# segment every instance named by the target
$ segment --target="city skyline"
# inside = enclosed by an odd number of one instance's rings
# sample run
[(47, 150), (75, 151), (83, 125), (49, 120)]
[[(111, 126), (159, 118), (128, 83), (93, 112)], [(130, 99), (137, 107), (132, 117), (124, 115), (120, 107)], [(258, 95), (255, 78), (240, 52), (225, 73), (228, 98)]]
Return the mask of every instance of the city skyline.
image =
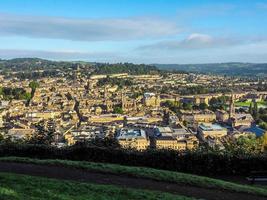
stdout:
[(0, 58), (4, 59), (20, 57), (37, 57), (58, 60), (80, 60), (102, 62), (165, 63), (206, 63), (229, 62), (267, 62), (267, 29), (264, 25), (267, 18), (267, 1), (193, 1), (180, 2), (171, 0), (165, 1), (121, 1), (117, 0), (107, 1), (75, 1), (75, 5), (72, 1), (51, 1), (39, 2), (28, 0), (23, 2), (14, 0), (10, 1), (2, 0), (0, 11)]

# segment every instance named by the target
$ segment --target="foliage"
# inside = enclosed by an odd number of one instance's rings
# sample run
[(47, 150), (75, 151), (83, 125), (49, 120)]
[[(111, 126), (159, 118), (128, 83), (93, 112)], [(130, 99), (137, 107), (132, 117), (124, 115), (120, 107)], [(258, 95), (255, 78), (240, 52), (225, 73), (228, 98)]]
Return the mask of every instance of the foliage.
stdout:
[(6, 100), (13, 100), (11, 99), (20, 100), (27, 100), (31, 98), (31, 94), (27, 92), (22, 88), (15, 88), (7, 87), (4, 87), (0, 88), (0, 96), (3, 96), (3, 99)]
[(159, 70), (154, 66), (142, 64), (139, 65), (130, 63), (122, 63), (110, 64), (104, 63), (106, 64), (97, 63), (95, 69), (95, 74), (111, 74), (126, 73), (135, 75), (150, 74), (158, 74), (159, 72)]
[(52, 146), (42, 145), (16, 144), (0, 144), (0, 156), (12, 156), (27, 157), (45, 159), (60, 159), (75, 160), (97, 162), (112, 163), (135, 166), (143, 166), (161, 169), (192, 173), (194, 174), (211, 175), (229, 175), (231, 174), (246, 175), (251, 171), (261, 171), (267, 169), (267, 157), (261, 154), (256, 155), (254, 154), (232, 154), (223, 150), (203, 149), (197, 149), (193, 151), (184, 152), (180, 152), (173, 150), (148, 150), (141, 152), (134, 150), (126, 150), (118, 148), (112, 148), (92, 146), (74, 146), (58, 148)]
[(112, 85), (112, 86), (116, 85), (121, 88), (122, 88), (126, 86), (130, 86), (134, 83), (129, 79), (113, 78), (108, 77), (106, 78), (101, 79), (97, 82), (97, 86), (101, 87), (107, 85)]
[(29, 87), (33, 90), (37, 90), (35, 89), (39, 87), (39, 83), (35, 81), (31, 81), (29, 84)]
[(209, 93), (208, 88), (207, 88), (203, 86), (189, 86), (191, 87), (186, 87), (185, 90), (181, 91), (180, 94), (183, 95), (189, 95), (200, 94), (204, 94)]
[(118, 114), (123, 114), (123, 109), (120, 107), (118, 106), (113, 109), (113, 113)]
[(229, 97), (224, 95), (219, 97), (215, 98), (217, 97), (212, 97), (209, 102), (210, 108), (211, 110), (215, 111), (217, 109), (225, 109), (226, 105), (227, 107), (227, 102), (229, 101)]
[(180, 108), (179, 102), (178, 102), (167, 100), (167, 101), (163, 103), (163, 106), (167, 107), (172, 111), (175, 113), (178, 113)]
[(267, 74), (267, 64), (265, 63), (242, 63), (234, 62), (232, 63), (223, 63), (201, 64), (156, 64), (155, 67), (156, 65), (159, 69), (168, 70), (175, 70), (189, 72), (195, 72), (207, 74), (207, 73), (211, 74), (215, 74), (235, 76), (247, 76), (251, 77), (264, 76)]
[(258, 121), (257, 121), (261, 129), (262, 128), (266, 130), (267, 130), (267, 108), (260, 108), (258, 112)]
[(208, 108), (208, 105), (205, 103), (200, 103), (199, 105), (199, 109), (204, 110)]
[(260, 122), (259, 125), (259, 127), (265, 130), (267, 130), (267, 123), (265, 122)]
[[(63, 62), (53, 61), (36, 58), (15, 58), (17, 59), (4, 60), (0, 60), (0, 70), (2, 70), (1, 74), (3, 74), (7, 77), (16, 77), (23, 80), (24, 79), (36, 79), (46, 77), (57, 77), (62, 76), (62, 71), (67, 72), (73, 72), (74, 69), (75, 71), (80, 64), (81, 63), (75, 62)], [(81, 65), (83, 65), (85, 69), (84, 73), (88, 73), (92, 67), (92, 63), (84, 63)]]
[(230, 153), (233, 155), (248, 155), (248, 154), (252, 155), (256, 155), (260, 154), (262, 150), (263, 140), (262, 138), (258, 138), (253, 134), (246, 136), (241, 136), (236, 139), (233, 139), (225, 144), (224, 143), (225, 151)]
[(119, 148), (120, 146), (120, 145), (116, 139), (114, 138), (103, 138), (105, 139), (99, 138), (95, 138), (95, 139), (83, 142), (77, 143), (74, 145), (77, 146), (83, 147), (90, 146), (102, 147), (111, 148)]
[(185, 110), (192, 110), (193, 106), (193, 104), (192, 103), (188, 103), (184, 102), (182, 105), (182, 108)]
[(25, 141), (31, 144), (44, 144), (49, 145), (53, 142), (53, 138), (54, 134), (55, 133), (51, 132), (50, 131), (45, 129), (44, 124), (43, 122), (39, 122), (36, 126), (36, 131), (32, 137), (27, 141)]

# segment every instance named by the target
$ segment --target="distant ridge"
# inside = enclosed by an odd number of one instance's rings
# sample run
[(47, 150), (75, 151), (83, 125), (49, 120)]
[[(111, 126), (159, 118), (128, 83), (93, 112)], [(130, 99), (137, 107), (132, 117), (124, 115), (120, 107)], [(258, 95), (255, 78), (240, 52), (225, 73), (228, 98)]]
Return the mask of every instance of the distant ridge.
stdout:
[[(147, 73), (151, 71), (157, 72), (157, 68), (161, 70), (164, 70), (180, 72), (188, 72), (210, 74), (214, 74), (236, 76), (246, 76), (267, 77), (267, 63), (246, 63), (238, 62), (218, 63), (196, 64), (156, 64), (146, 65), (142, 64), (120, 63), (115, 63), (111, 64), (102, 62), (76, 61), (60, 61), (50, 60), (38, 58), (24, 58), (2, 59), (0, 57), (0, 69), (12, 67), (14, 69), (15, 66), (18, 69), (25, 70), (25, 68), (33, 68), (49, 69), (59, 67), (76, 67), (75, 65), (79, 64), (98, 67), (98, 73), (105, 73), (103, 72), (108, 71), (122, 72), (126, 72), (130, 69), (136, 73)], [(143, 69), (137, 69), (141, 67)]]
[(239, 76), (267, 76), (267, 63), (250, 63), (234, 62), (230, 62), (228, 63), (219, 63), (197, 64), (152, 64), (154, 65), (160, 69), (165, 70), (174, 70), (190, 72), (202, 73), (209, 74), (209, 73), (216, 74), (224, 75)]

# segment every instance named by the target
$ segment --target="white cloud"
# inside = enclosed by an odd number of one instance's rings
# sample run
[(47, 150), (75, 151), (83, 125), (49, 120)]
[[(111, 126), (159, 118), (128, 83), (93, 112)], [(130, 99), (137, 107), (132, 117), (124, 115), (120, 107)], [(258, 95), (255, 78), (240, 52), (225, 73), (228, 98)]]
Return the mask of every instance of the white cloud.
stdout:
[(191, 33), (193, 34), (188, 35), (185, 39), (177, 41), (178, 40), (167, 40), (163, 41), (153, 44), (143, 46), (137, 49), (140, 50), (172, 50), (170, 51), (177, 50), (187, 50), (200, 49), (217, 48), (231, 46), (232, 46), (244, 43), (239, 39), (227, 38), (213, 37), (209, 35), (205, 34), (195, 33)]
[(31, 16), (25, 16), (6, 14), (0, 14), (0, 35), (15, 36), (23, 36), (33, 38), (40, 38), (61, 39), (79, 41), (90, 41), (121, 40), (151, 38), (155, 38), (164, 36), (175, 35), (180, 31), (174, 22), (169, 21), (157, 18), (148, 18), (144, 17), (140, 18), (128, 18), (106, 19), (89, 19), (67, 18), (53, 17)]

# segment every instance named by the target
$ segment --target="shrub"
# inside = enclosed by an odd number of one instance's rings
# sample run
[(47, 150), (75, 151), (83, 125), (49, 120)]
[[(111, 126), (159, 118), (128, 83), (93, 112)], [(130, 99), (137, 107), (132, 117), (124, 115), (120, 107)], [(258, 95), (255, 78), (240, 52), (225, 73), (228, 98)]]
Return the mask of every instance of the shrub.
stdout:
[(134, 150), (125, 150), (117, 148), (100, 147), (96, 146), (80, 145), (68, 147), (60, 148), (44, 145), (14, 144), (2, 144), (0, 147), (0, 156), (12, 156), (27, 157), (43, 159), (61, 159), (85, 161), (112, 163), (135, 166), (143, 166), (161, 169), (207, 175), (231, 175), (235, 174), (242, 175), (246, 175), (253, 170), (267, 170), (267, 157), (263, 155), (253, 156), (237, 156), (224, 153), (208, 152), (200, 152), (194, 151), (185, 153), (181, 153), (173, 150), (148, 150), (143, 152), (139, 152)]

